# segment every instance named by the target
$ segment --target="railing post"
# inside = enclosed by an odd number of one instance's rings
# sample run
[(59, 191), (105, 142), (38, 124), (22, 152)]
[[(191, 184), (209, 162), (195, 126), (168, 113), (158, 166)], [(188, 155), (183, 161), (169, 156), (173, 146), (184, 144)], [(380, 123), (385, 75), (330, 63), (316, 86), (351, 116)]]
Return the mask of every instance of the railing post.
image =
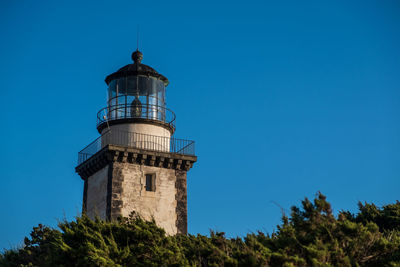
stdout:
[(124, 114), (124, 118), (128, 117), (127, 116), (127, 95), (125, 95), (125, 106), (124, 104), (125, 108), (124, 106), (125, 109)]

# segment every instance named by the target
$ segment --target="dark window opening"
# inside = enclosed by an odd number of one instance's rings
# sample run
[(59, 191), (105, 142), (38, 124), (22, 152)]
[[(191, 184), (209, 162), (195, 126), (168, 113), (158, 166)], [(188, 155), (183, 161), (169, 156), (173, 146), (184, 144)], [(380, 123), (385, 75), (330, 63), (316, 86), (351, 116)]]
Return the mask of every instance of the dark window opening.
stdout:
[(154, 192), (156, 188), (155, 187), (155, 174), (147, 174), (145, 175), (146, 179), (146, 191), (152, 191)]

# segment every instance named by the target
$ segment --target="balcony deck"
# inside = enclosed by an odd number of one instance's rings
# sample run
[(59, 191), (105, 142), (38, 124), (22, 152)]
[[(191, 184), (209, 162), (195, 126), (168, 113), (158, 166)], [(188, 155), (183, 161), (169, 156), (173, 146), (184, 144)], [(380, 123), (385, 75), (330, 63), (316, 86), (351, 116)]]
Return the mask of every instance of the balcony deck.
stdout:
[(86, 161), (103, 148), (108, 145), (113, 145), (146, 150), (150, 151), (154, 151), (172, 153), (180, 155), (184, 155), (195, 156), (195, 141), (174, 138), (159, 136), (131, 132), (117, 131), (111, 131), (109, 130), (92, 142), (78, 153), (78, 165), (79, 165)]
[(176, 117), (174, 112), (167, 108), (160, 106), (148, 104), (141, 104), (137, 106), (132, 106), (132, 104), (128, 104), (124, 103), (103, 108), (97, 113), (97, 128), (100, 133), (106, 128), (111, 125), (115, 124), (124, 123), (133, 123), (140, 122), (157, 124), (166, 128), (173, 134), (175, 130), (175, 121)]

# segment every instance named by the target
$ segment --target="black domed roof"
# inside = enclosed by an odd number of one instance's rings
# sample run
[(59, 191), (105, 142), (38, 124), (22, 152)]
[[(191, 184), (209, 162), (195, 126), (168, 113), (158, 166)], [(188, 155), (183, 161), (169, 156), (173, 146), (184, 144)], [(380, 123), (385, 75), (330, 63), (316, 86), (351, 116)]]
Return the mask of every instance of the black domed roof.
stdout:
[(150, 66), (141, 63), (143, 56), (143, 55), (140, 51), (136, 50), (136, 51), (132, 53), (132, 59), (134, 62), (133, 64), (129, 64), (119, 69), (118, 71), (111, 74), (106, 77), (105, 82), (106, 82), (108, 86), (109, 84), (112, 80), (128, 76), (134, 76), (139, 75), (148, 76), (152, 77), (157, 78), (164, 82), (164, 83), (166, 87), (169, 83), (168, 79), (164, 76), (160, 74)]

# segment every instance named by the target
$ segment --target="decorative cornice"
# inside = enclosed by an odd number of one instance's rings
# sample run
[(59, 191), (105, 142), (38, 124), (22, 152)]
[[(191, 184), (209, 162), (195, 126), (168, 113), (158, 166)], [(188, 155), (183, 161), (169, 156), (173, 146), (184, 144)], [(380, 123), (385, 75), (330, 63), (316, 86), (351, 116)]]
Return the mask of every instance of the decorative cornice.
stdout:
[(88, 159), (76, 167), (76, 171), (81, 177), (84, 180), (109, 164), (113, 162), (119, 162), (144, 165), (179, 170), (188, 171), (197, 160), (197, 156), (192, 156), (173, 153), (148, 150), (144, 149), (132, 148), (114, 145), (107, 145)]

